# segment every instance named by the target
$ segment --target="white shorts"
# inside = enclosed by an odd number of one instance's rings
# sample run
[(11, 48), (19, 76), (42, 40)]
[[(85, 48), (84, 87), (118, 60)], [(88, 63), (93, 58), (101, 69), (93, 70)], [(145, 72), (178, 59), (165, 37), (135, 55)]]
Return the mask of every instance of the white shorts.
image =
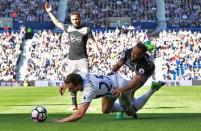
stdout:
[(119, 74), (115, 74), (108, 77), (112, 80), (113, 84), (114, 82), (115, 87), (120, 88), (124, 86), (127, 86), (129, 82), (129, 81), (124, 78)]
[(68, 69), (67, 70), (68, 74), (73, 73), (80, 73), (80, 72), (84, 73), (88, 73), (89, 69), (88, 68), (88, 59), (86, 58), (82, 58), (84, 59), (74, 60), (69, 60), (68, 63), (68, 68), (67, 66)]
[[(133, 90), (130, 90), (125, 92), (120, 96), (122, 97), (118, 97), (119, 102), (120, 102), (122, 107), (126, 110), (129, 108), (131, 103), (130, 103), (133, 98), (134, 100), (133, 94)], [(127, 80), (120, 75), (118, 74), (114, 74), (116, 75), (113, 75), (110, 77), (114, 83), (116, 87), (117, 88), (121, 88), (127, 86), (129, 82), (129, 80)], [(117, 98), (116, 96), (112, 95), (108, 96), (112, 98)]]
[[(119, 74), (115, 74), (110, 76), (109, 77), (112, 81), (116, 88), (121, 88), (127, 86), (129, 82), (130, 81), (124, 78), (120, 75)], [(131, 94), (132, 90), (130, 90), (126, 92), (123, 94), (130, 97), (130, 92)], [(110, 97), (114, 97), (112, 94)]]

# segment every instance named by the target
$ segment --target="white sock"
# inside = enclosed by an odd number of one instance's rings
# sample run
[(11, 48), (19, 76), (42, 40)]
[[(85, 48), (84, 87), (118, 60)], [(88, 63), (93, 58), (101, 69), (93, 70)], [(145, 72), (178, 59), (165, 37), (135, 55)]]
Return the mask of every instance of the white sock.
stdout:
[(112, 112), (119, 112), (124, 111), (124, 110), (121, 105), (119, 101), (120, 100), (116, 100), (113, 106)]
[(151, 95), (156, 91), (151, 89), (149, 90), (144, 94), (141, 96), (140, 96), (133, 100), (133, 103), (136, 109), (137, 110), (141, 109), (146, 103), (151, 96)]

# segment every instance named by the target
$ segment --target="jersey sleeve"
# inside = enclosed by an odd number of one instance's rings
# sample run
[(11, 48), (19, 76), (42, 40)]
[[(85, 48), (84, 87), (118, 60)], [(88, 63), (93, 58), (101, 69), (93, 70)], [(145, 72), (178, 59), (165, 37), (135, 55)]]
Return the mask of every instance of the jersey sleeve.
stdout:
[(85, 93), (85, 91), (81, 97), (81, 103), (85, 103), (90, 102), (96, 97), (93, 92), (94, 91), (90, 91), (90, 92)]
[(90, 85), (86, 85), (89, 87), (85, 87), (85, 88), (81, 97), (81, 103), (91, 102), (96, 96), (96, 94), (95, 90), (92, 89)]
[(137, 68), (136, 73), (138, 75), (145, 75), (146, 73), (147, 72), (145, 67), (141, 66), (142, 67)]
[(67, 33), (69, 25), (67, 25), (63, 24), (64, 31)]

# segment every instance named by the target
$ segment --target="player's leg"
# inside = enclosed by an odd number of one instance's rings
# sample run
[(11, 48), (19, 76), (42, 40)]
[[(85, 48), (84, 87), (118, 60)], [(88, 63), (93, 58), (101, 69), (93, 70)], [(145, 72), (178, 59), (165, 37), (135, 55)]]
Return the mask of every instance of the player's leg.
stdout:
[[(122, 96), (117, 99), (119, 100), (115, 101), (115, 104), (113, 104), (117, 107), (119, 107), (119, 112), (117, 112), (116, 117), (116, 119), (123, 119), (123, 115), (125, 111), (128, 112), (128, 108), (129, 108), (131, 103), (129, 102), (131, 101), (133, 97), (130, 97), (131, 96), (130, 92), (125, 92), (127, 93), (122, 94)], [(116, 82), (114, 83), (117, 83), (118, 87), (122, 87), (126, 86), (129, 82), (129, 81), (125, 79), (120, 75), (117, 74), (116, 77)], [(133, 90), (132, 96), (133, 96), (134, 92)], [(129, 113), (130, 115), (130, 110)]]
[(122, 96), (118, 98), (115, 102), (113, 106), (112, 112), (117, 112), (116, 118), (119, 119), (123, 119), (123, 114), (125, 111), (128, 116), (132, 116), (136, 118), (137, 117), (136, 112), (136, 110), (134, 110), (132, 102), (133, 99), (129, 100), (128, 97), (129, 99), (129, 95), (124, 93), (125, 94), (120, 95)]
[[(76, 71), (76, 61), (78, 60), (69, 60), (68, 63), (68, 71), (67, 69), (68, 74), (72, 73)], [(72, 108), (73, 110), (77, 110), (78, 106), (77, 108), (77, 98), (76, 97), (77, 93), (75, 92), (70, 92), (72, 103)]]
[(143, 86), (151, 76), (154, 72), (155, 70), (155, 66), (153, 69), (148, 72), (150, 73), (146, 73), (148, 74), (142, 76), (141, 80), (137, 83), (140, 83), (138, 84), (136, 89), (132, 91), (133, 90), (129, 91), (129, 99), (132, 100), (134, 96), (136, 90), (137, 90)]
[[(164, 82), (160, 82), (160, 81), (158, 82), (152, 82), (151, 89), (149, 90), (141, 96), (135, 99), (134, 98), (133, 104), (135, 109), (138, 110), (142, 108), (146, 103), (150, 97), (151, 97), (154, 92), (160, 89), (160, 87), (161, 87), (166, 84)], [(153, 68), (149, 73), (144, 76), (143, 77), (139, 85), (139, 88), (143, 86), (147, 80), (151, 77), (155, 70), (155, 68)]]
[(84, 59), (77, 60), (76, 67), (76, 73), (82, 72), (83, 73), (89, 73), (89, 67), (88, 60), (86, 58), (82, 58)]
[(142, 108), (147, 102), (151, 96), (163, 86), (165, 85), (165, 82), (158, 81), (160, 82), (152, 82), (151, 88), (146, 92), (142, 95), (140, 96), (135, 99), (133, 99), (132, 103), (134, 107), (134, 108), (136, 111)]
[[(153, 82), (150, 89), (142, 95), (136, 98), (136, 99), (134, 98), (130, 99), (129, 97), (130, 93), (132, 93), (132, 91), (127, 92), (122, 95), (119, 99), (119, 101), (115, 101), (114, 105), (117, 107), (119, 107), (117, 111), (125, 112), (128, 116), (133, 116), (133, 118), (137, 118), (136, 112), (142, 108), (153, 94), (161, 88), (165, 83), (166, 82), (162, 82), (160, 81), (158, 82)], [(118, 113), (117, 116), (118, 119), (122, 119), (124, 117)], [(119, 117), (121, 116), (122, 118)], [(130, 103), (129, 101), (130, 100)]]
[[(89, 69), (88, 68), (88, 61), (85, 57), (84, 59), (77, 60), (73, 60), (72, 63), (72, 67), (70, 69), (71, 72), (78, 73), (82, 73), (80, 72), (84, 73), (88, 73)], [(72, 108), (73, 110), (77, 110), (78, 106), (77, 105), (77, 92), (71, 92), (70, 95), (71, 93), (72, 104)]]
[(115, 97), (109, 96), (105, 96), (103, 97), (102, 98), (102, 112), (105, 113), (110, 113), (115, 111), (118, 110), (119, 107), (116, 107), (114, 103), (116, 99)]
[(77, 100), (77, 92), (70, 92), (72, 103), (72, 110), (77, 110), (78, 109)]
[[(135, 90), (131, 90), (124, 93), (124, 95), (123, 95), (119, 98), (121, 105), (122, 103), (125, 107), (124, 110), (125, 108), (125, 113), (129, 116), (133, 116), (133, 118), (137, 118), (137, 117), (136, 113), (137, 109), (133, 108), (135, 106), (131, 106), (134, 104), (132, 102), (134, 94), (135, 94), (135, 91), (142, 87), (149, 78), (151, 76), (152, 72), (150, 74), (143, 76), (138, 85), (136, 89)], [(119, 79), (118, 80), (121, 86), (123, 86), (127, 85), (128, 81), (124, 80), (126, 79), (121, 78)], [(145, 105), (146, 102), (145, 99), (141, 99), (141, 100), (145, 100), (140, 102), (143, 104), (143, 101)], [(118, 113), (117, 115), (117, 119), (119, 117), (120, 113)], [(140, 100), (139, 98), (138, 102)], [(148, 101), (148, 98), (147, 99)]]

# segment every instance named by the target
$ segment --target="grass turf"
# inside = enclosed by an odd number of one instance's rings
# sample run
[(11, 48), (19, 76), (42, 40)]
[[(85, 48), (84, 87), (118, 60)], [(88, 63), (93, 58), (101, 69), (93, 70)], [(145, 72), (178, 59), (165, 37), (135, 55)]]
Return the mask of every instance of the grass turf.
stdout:
[[(53, 123), (49, 121), (55, 118), (61, 118), (66, 116), (72, 113), (70, 104), (71, 102), (67, 93), (63, 96), (59, 96), (57, 88), (53, 87), (47, 87), (41, 88), (33, 87), (21, 88), (17, 87), (15, 88), (0, 88), (0, 131), (11, 131), (15, 130), (20, 131), (42, 131), (46, 130), (50, 131), (65, 130), (74, 131), (72, 130), (95, 131), (114, 131), (118, 130), (129, 131), (134, 130), (138, 131), (145, 130), (164, 131), (169, 130), (174, 131), (194, 131), (201, 130), (201, 92), (201, 88), (197, 87), (165, 87), (161, 89), (153, 95), (144, 108), (138, 112), (139, 118), (137, 119), (132, 119), (127, 117), (123, 120), (115, 120), (115, 114), (105, 115), (107, 114), (101, 114), (101, 103), (100, 99), (94, 100), (90, 108), (85, 117), (81, 120), (77, 122), (69, 123)], [(48, 118), (46, 122), (42, 123), (32, 123), (30, 113), (33, 108), (38, 105), (42, 105), (47, 108), (48, 112)], [(145, 92), (149, 88), (143, 88), (138, 91), (136, 95), (138, 96)]]

